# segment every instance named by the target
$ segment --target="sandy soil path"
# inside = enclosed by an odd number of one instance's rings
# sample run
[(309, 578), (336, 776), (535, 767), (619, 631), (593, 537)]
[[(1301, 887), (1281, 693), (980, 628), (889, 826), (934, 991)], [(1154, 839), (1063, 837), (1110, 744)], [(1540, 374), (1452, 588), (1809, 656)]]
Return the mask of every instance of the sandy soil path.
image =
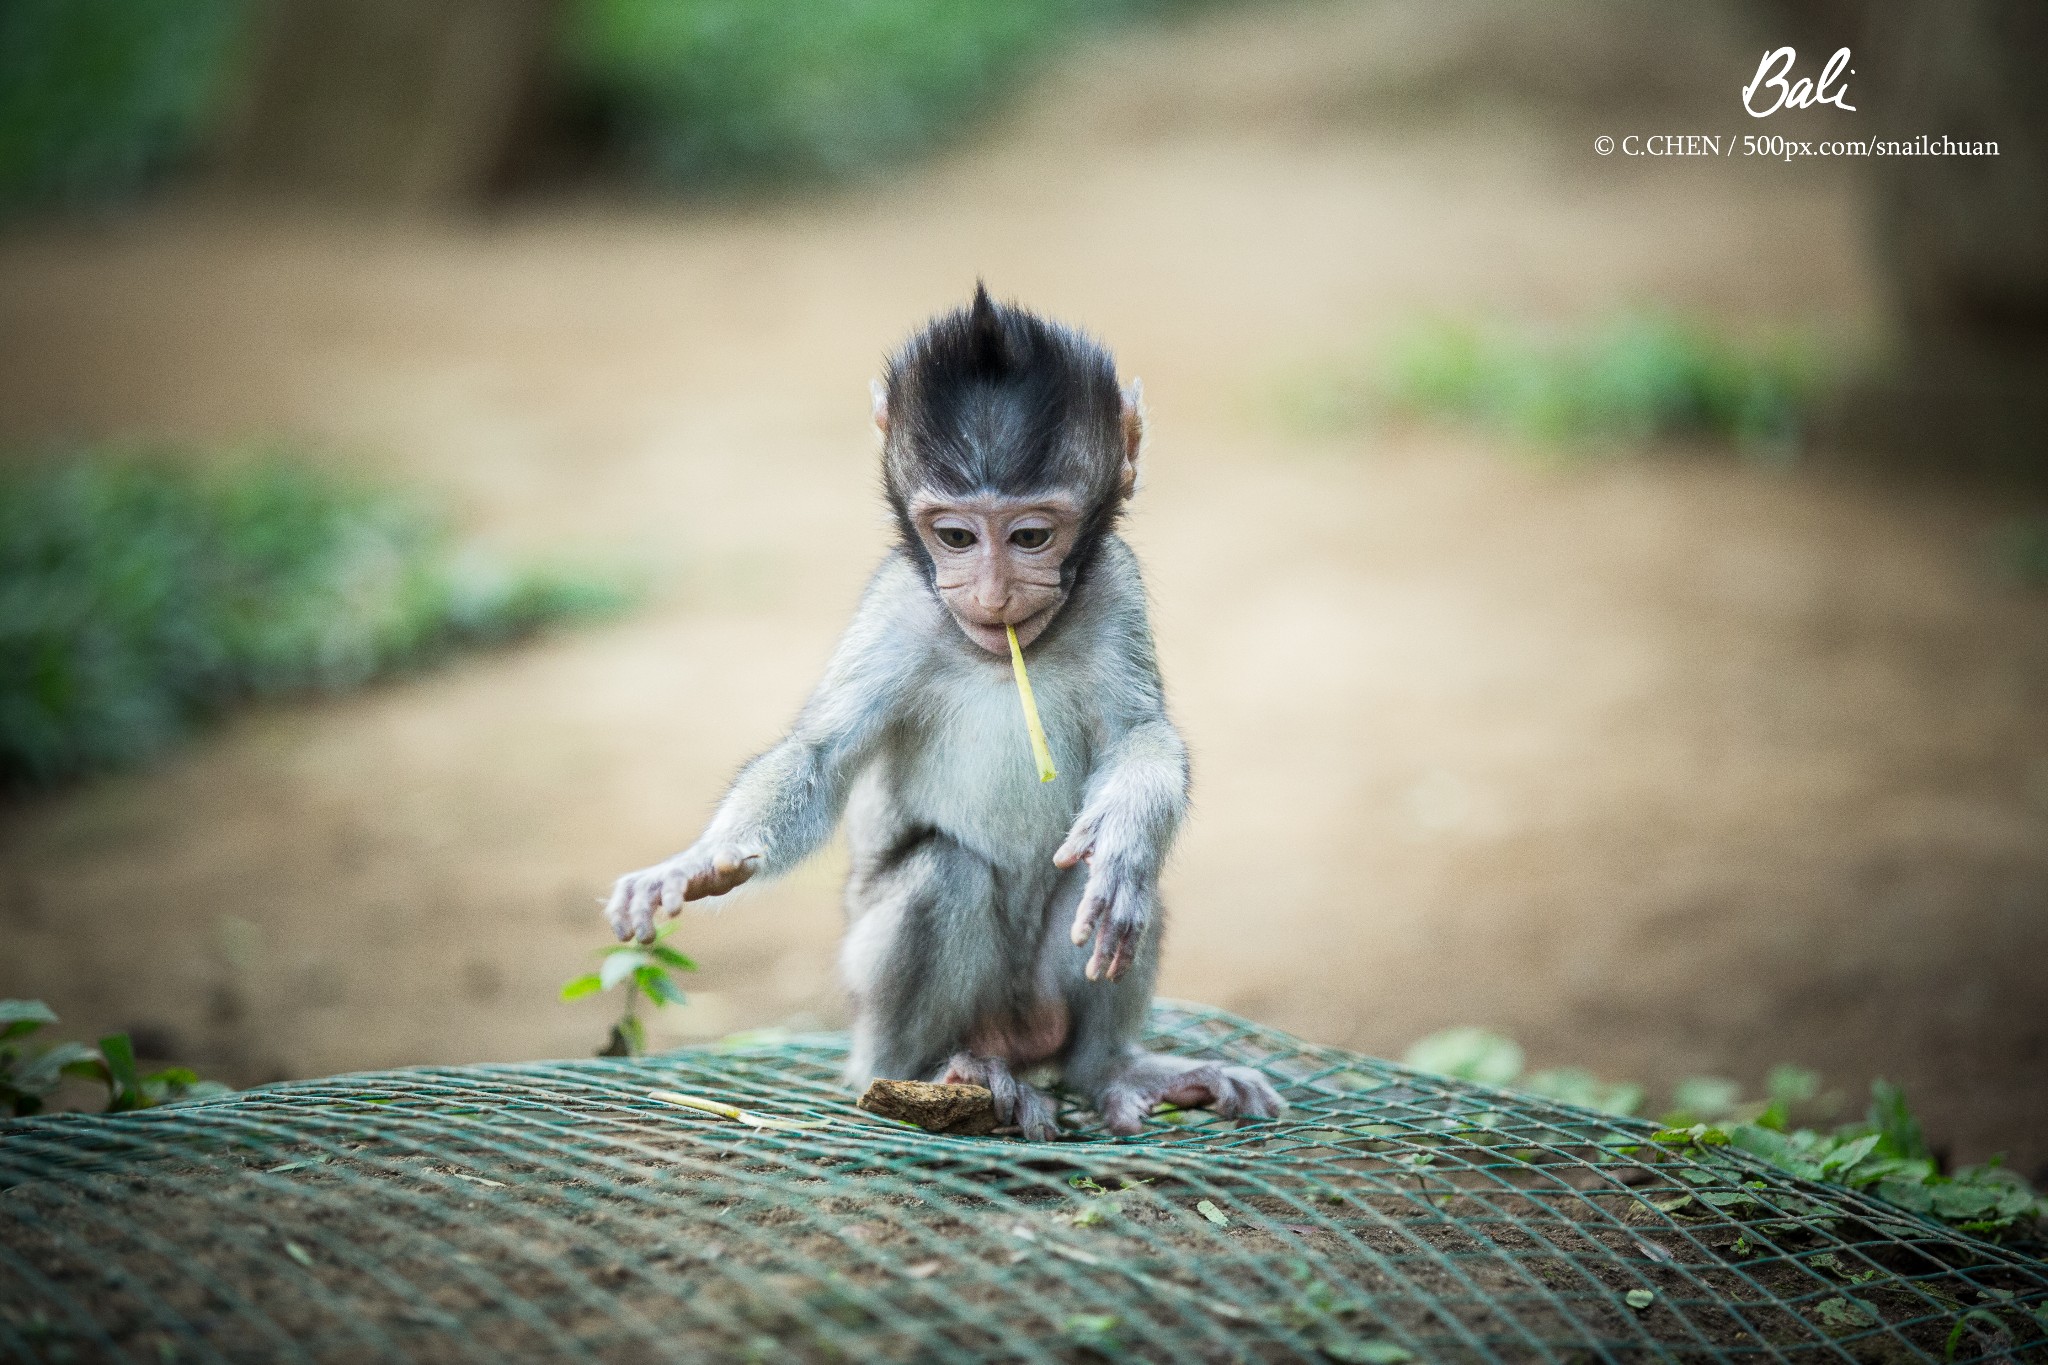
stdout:
[[(71, 433), (282, 434), (447, 495), (486, 542), (523, 551), (578, 546), (646, 567), (658, 595), (630, 619), (345, 700), (256, 714), (155, 768), (0, 815), (0, 992), (45, 996), (80, 1030), (125, 1027), (237, 1081), (402, 1063), (577, 1054), (602, 1036), (604, 1008), (551, 999), (601, 939), (595, 899), (613, 876), (686, 842), (736, 764), (773, 738), (810, 685), (887, 534), (873, 492), (865, 385), (884, 346), (985, 276), (996, 290), (1097, 329), (1147, 383), (1157, 438), (1130, 534), (1148, 563), (1172, 701), (1196, 752), (1199, 808), (1168, 879), (1173, 922), (1163, 986), (1322, 1039), (1395, 1054), (1425, 1031), (1471, 1021), (1518, 1035), (1536, 1059), (1654, 1081), (1803, 1061), (1852, 1091), (1878, 1073), (1904, 1082), (1958, 1155), (2048, 1160), (2048, 610), (1982, 571), (1990, 500), (1810, 473), (1772, 474), (1697, 451), (1555, 470), (1477, 437), (1418, 430), (1314, 438), (1290, 431), (1267, 399), (1274, 379), (1430, 308), (1561, 319), (1650, 298), (1740, 323), (1787, 320), (1865, 339), (1879, 310), (1851, 180), (1810, 167), (1650, 165), (1592, 157), (1589, 134), (1692, 96), (1620, 80), (1590, 109), (1548, 39), (1396, 4), (1278, 8), (1129, 37), (1063, 64), (990, 136), (897, 185), (751, 209), (519, 207), (480, 222), (390, 226), (182, 209), (0, 242), (0, 434), (12, 443)], [(704, 962), (696, 1004), (656, 1022), (668, 1040), (790, 1020), (835, 1022), (836, 856), (724, 914), (688, 921), (680, 941)]]

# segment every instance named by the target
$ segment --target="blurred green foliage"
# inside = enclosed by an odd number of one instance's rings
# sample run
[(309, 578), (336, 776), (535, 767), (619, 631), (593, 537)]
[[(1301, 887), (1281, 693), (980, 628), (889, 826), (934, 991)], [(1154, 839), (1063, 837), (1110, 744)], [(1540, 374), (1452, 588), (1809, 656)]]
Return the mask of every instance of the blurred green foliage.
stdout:
[(145, 1074), (139, 1069), (133, 1044), (126, 1032), (105, 1036), (94, 1046), (73, 1042), (39, 1046), (28, 1042), (29, 1036), (58, 1020), (54, 1012), (40, 1000), (0, 999), (0, 1105), (1, 1117), (27, 1117), (41, 1112), (67, 1076), (92, 1081), (106, 1088), (106, 1112), (119, 1112), (214, 1098), (231, 1092), (225, 1084), (202, 1080), (190, 1068), (172, 1067)]
[[(839, 0), (818, 4), (769, 3), (764, 0), (566, 0), (554, 63), (577, 108), (578, 132), (628, 170), (659, 183), (697, 190), (841, 179), (924, 150), (974, 122), (1038, 59), (1091, 29), (1212, 0)], [(259, 8), (250, 0), (0, 0), (0, 211), (110, 200), (132, 192), (200, 151), (255, 45), (249, 40)]]
[(1814, 345), (1798, 339), (1743, 342), (1661, 313), (1626, 313), (1589, 329), (1549, 334), (1448, 322), (1421, 324), (1397, 336), (1373, 364), (1336, 367), (1290, 388), (1283, 398), (1293, 417), (1311, 427), (1344, 428), (1384, 415), (1447, 417), (1478, 423), (1552, 448), (1580, 442), (1611, 450), (1674, 436), (1727, 440), (1751, 452), (1782, 456), (1794, 452), (1805, 420), (1829, 373)]
[(298, 692), (345, 690), (460, 647), (507, 640), (558, 620), (615, 610), (626, 598), (615, 583), (545, 572), (509, 572), (456, 557), (438, 521), (390, 494), (355, 487), (276, 455), (204, 469), (170, 453), (90, 452), (0, 475), (0, 788), (30, 789), (90, 771), (123, 767), (159, 750), (239, 700)]
[(658, 181), (692, 189), (847, 177), (930, 146), (969, 123), (1039, 57), (1092, 26), (1190, 4), (1191, 0), (843, 0), (817, 4), (763, 3), (758, 0), (573, 0), (567, 19), (565, 60), (579, 89), (606, 113), (617, 150), (636, 169)]
[(210, 128), (233, 70), (248, 12), (248, 0), (5, 0), (0, 5), (0, 215), (32, 206), (100, 201), (132, 192), (191, 153)]
[[(2048, 1213), (2048, 1201), (2025, 1179), (1994, 1161), (1947, 1172), (1935, 1157), (1899, 1086), (1875, 1080), (1865, 1121), (1823, 1129), (1792, 1126), (1795, 1112), (1832, 1107), (1834, 1096), (1823, 1096), (1817, 1074), (1783, 1063), (1770, 1071), (1762, 1099), (1745, 1098), (1738, 1083), (1721, 1077), (1693, 1076), (1677, 1081), (1652, 1141), (1660, 1147), (1710, 1155), (1715, 1148), (1737, 1148), (1798, 1177), (1867, 1190), (1895, 1205), (1983, 1234), (2032, 1238)], [(1511, 1038), (1480, 1028), (1460, 1026), (1419, 1039), (1403, 1058), (1410, 1068), (1540, 1095), (1623, 1117), (1635, 1115), (1646, 1095), (1641, 1085), (1604, 1082), (1578, 1067), (1522, 1074), (1524, 1052)], [(1699, 1192), (1660, 1208), (1672, 1213), (1697, 1199), (1723, 1208), (1749, 1201), (1744, 1192)]]

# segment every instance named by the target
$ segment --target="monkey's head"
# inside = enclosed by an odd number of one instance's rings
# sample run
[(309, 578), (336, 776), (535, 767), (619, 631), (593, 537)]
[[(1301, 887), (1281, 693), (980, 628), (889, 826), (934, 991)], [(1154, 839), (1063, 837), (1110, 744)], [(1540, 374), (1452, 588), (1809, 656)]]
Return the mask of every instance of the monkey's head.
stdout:
[(1008, 657), (1007, 625), (1026, 646), (1046, 630), (1081, 582), (1097, 549), (1136, 487), (1143, 423), (1140, 386), (1120, 389), (1110, 353), (1087, 337), (1012, 305), (997, 304), (979, 284), (969, 306), (936, 318), (893, 355), (875, 389), (874, 419), (883, 436), (883, 481), (906, 551), (923, 567), (929, 585), (967, 637), (990, 653)]

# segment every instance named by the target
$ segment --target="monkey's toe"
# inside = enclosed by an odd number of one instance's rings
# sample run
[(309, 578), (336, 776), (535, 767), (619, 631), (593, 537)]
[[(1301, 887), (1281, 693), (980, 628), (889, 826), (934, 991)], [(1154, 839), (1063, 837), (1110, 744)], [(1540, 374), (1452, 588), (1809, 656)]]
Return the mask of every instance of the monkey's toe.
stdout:
[(1146, 1118), (1157, 1101), (1156, 1097), (1143, 1088), (1125, 1085), (1111, 1085), (1098, 1099), (1097, 1105), (1104, 1127), (1115, 1136), (1132, 1136), (1142, 1132)]
[(1265, 1076), (1252, 1068), (1233, 1066), (1219, 1068), (1220, 1076), (1212, 1106), (1218, 1114), (1228, 1117), (1245, 1117), (1265, 1119), (1277, 1119), (1285, 1108), (1285, 1103)]
[(1056, 1105), (1051, 1097), (1035, 1086), (1020, 1082), (1016, 1085), (1017, 1097), (1015, 1120), (1022, 1136), (1028, 1141), (1049, 1141), (1057, 1138), (1060, 1131), (1056, 1115)]
[(963, 1051), (951, 1058), (935, 1079), (944, 1084), (977, 1085), (990, 1090), (998, 1125), (1006, 1127), (1018, 1122), (1020, 1091), (1032, 1089), (1015, 1081), (1004, 1059), (977, 1057)]

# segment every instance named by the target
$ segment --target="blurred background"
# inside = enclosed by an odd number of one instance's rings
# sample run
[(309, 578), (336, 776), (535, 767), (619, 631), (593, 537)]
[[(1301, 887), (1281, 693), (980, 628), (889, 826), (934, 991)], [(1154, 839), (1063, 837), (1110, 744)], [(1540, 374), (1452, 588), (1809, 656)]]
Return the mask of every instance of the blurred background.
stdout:
[[(2024, 1), (1014, 0), (8, 0), (0, 24), (0, 995), (45, 999), (77, 1037), (127, 1029), (141, 1052), (239, 1085), (364, 1067), (585, 1054), (602, 1042), (617, 1000), (556, 1001), (605, 940), (597, 903), (613, 878), (687, 844), (737, 764), (781, 733), (886, 545), (865, 389), (887, 347), (975, 283), (1098, 332), (1147, 386), (1154, 440), (1128, 533), (1147, 565), (1171, 703), (1196, 755), (1197, 809), (1171, 869), (1164, 991), (1381, 1055), (1454, 1024), (1499, 1030), (1540, 1063), (1667, 1087), (1703, 1072), (1755, 1089), (1775, 1062), (1810, 1066), (1853, 1101), (1874, 1076), (1900, 1082), (1952, 1158), (2048, 1161), (2048, 85), (2048, 14)], [(837, 1023), (838, 852), (669, 939), (698, 961), (687, 1004), (649, 1014), (650, 1043)], [(1996, 158), (1602, 157), (1596, 136), (1990, 138)], [(1785, 44), (1807, 77), (1851, 46), (1850, 104), (1750, 119), (1739, 100), (1761, 53)]]

